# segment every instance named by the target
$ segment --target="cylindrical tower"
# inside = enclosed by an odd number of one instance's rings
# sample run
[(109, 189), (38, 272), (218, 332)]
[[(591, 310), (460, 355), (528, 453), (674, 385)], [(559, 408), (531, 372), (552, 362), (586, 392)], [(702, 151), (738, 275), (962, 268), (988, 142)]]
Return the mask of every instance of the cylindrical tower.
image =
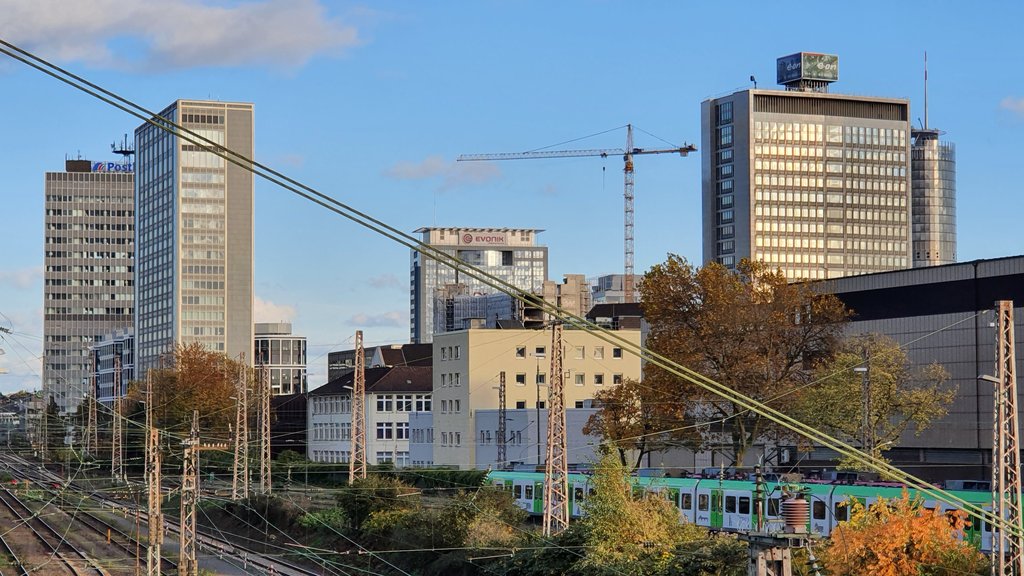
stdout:
[(953, 143), (939, 141), (940, 130), (926, 129), (912, 131), (913, 143), (911, 151), (912, 184), (912, 234), (913, 264), (915, 268), (956, 262), (956, 207), (955, 148)]

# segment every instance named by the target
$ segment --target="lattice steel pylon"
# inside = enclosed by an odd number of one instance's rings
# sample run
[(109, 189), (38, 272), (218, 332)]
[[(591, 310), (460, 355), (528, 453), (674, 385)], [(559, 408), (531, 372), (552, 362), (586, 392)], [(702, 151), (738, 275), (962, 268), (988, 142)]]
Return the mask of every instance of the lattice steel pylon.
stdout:
[(161, 552), (163, 534), (161, 504), (161, 465), (159, 449), (159, 431), (154, 424), (153, 413), (153, 396), (151, 375), (147, 373), (146, 382), (146, 403), (145, 408), (146, 428), (145, 474), (147, 484), (148, 528), (147, 561), (146, 559), (147, 576), (160, 576)]
[(355, 369), (353, 373), (352, 400), (352, 455), (350, 463), (349, 483), (353, 483), (357, 477), (365, 479), (367, 474), (366, 451), (365, 406), (365, 359), (363, 345), (363, 332), (357, 329), (355, 337)]
[(562, 343), (562, 324), (556, 321), (552, 326), (551, 363), (549, 389), (546, 472), (544, 489), (543, 534), (550, 537), (568, 528), (569, 516), (567, 446), (566, 429), (566, 417), (564, 395), (564, 375), (562, 367), (563, 348)]
[(260, 363), (260, 385), (259, 389), (260, 395), (259, 421), (260, 429), (260, 493), (267, 495), (272, 493), (271, 461), (271, 398), (270, 370), (267, 365)]
[(89, 352), (92, 357), (90, 380), (90, 391), (87, 398), (87, 423), (84, 435), (84, 451), (95, 459), (98, 453), (97, 405), (97, 397), (96, 374), (97, 369), (95, 353)]
[(121, 387), (122, 369), (120, 354), (115, 352), (114, 363), (113, 402), (111, 447), (111, 478), (116, 482), (124, 481), (123, 456), (122, 407), (122, 391)]
[(1017, 409), (1017, 388), (1015, 374), (1013, 301), (997, 301), (996, 306), (996, 336), (994, 398), (992, 471), (993, 514), (1004, 520), (1006, 529), (995, 528), (992, 540), (992, 574), (999, 576), (1024, 576), (1024, 550), (1021, 502), (1022, 494), (1020, 467), (1019, 423)]
[(249, 469), (248, 436), (249, 427), (248, 422), (248, 391), (249, 385), (248, 368), (245, 364), (243, 355), (240, 360), (236, 378), (236, 413), (232, 493), (232, 499), (236, 500), (241, 498), (245, 499), (249, 498)]
[(183, 449), (182, 478), (180, 496), (179, 565), (179, 575), (184, 576), (196, 576), (198, 572), (196, 553), (197, 544), (196, 539), (196, 511), (198, 500), (198, 464), (199, 444), (198, 411), (194, 411), (189, 437), (182, 441)]
[(498, 440), (497, 461), (498, 468), (503, 470), (507, 461), (507, 421), (506, 398), (506, 375), (505, 371), (501, 371), (499, 375), (499, 406), (497, 442)]

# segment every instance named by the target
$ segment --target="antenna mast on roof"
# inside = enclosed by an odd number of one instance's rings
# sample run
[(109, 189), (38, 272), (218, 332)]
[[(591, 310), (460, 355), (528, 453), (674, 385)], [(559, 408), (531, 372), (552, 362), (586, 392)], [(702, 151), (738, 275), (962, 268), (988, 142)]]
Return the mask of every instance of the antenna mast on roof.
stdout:
[(120, 155), (125, 163), (131, 162), (131, 157), (135, 155), (134, 143), (129, 143), (127, 135), (125, 133), (121, 144), (113, 143), (111, 145), (111, 151), (116, 154)]

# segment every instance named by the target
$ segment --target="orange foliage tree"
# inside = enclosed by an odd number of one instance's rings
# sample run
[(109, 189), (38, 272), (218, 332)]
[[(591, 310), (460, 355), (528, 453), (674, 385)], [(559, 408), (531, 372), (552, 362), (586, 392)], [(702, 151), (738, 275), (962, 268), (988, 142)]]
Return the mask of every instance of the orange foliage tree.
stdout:
[(987, 559), (972, 544), (964, 540), (964, 532), (968, 522), (966, 514), (958, 511), (944, 514), (921, 506), (920, 501), (912, 499), (905, 490), (901, 498), (887, 501), (878, 501), (867, 507), (855, 500), (850, 503), (851, 512), (849, 521), (841, 523), (832, 533), (829, 546), (822, 555), (822, 565), (834, 576), (849, 576), (869, 574), (876, 576), (946, 576), (989, 573)]

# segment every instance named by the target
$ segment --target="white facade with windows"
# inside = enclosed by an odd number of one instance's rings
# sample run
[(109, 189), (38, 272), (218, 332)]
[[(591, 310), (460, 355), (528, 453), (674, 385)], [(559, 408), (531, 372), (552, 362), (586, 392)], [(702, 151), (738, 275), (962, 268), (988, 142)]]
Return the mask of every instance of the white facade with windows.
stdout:
[[(431, 411), (430, 367), (384, 367), (365, 370), (367, 391), (364, 403), (366, 428), (366, 445), (367, 463), (372, 465), (390, 463), (397, 467), (409, 466), (411, 462), (409, 449), (410, 431), (409, 417), (411, 412), (427, 412)], [(307, 456), (311, 461), (343, 463), (351, 461), (352, 451), (352, 414), (353, 406), (351, 386), (353, 377), (351, 373), (309, 393), (308, 409), (308, 427)]]

